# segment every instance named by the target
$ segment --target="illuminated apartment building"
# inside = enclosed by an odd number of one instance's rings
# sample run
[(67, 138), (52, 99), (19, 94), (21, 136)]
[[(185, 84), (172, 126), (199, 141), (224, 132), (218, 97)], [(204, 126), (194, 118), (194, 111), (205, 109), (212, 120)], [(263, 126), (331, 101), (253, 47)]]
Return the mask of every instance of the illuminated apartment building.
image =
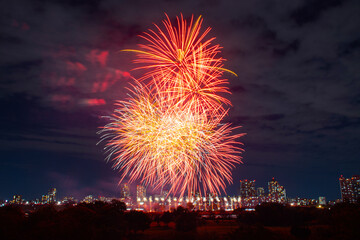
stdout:
[(354, 194), (355, 196), (356, 202), (360, 203), (360, 176), (358, 175), (354, 175), (352, 178), (354, 190)]
[(275, 202), (284, 203), (286, 200), (286, 192), (285, 188), (278, 183), (273, 177), (272, 180), (268, 182), (269, 197), (269, 201), (271, 202)]
[(257, 196), (260, 197), (264, 197), (265, 195), (265, 191), (263, 187), (258, 187), (257, 190)]
[(247, 180), (240, 180), (240, 194), (241, 198), (243, 198), (256, 197), (255, 182), (255, 180), (249, 180), (245, 179)]
[(356, 175), (351, 178), (344, 178), (341, 174), (341, 176), (339, 179), (340, 186), (341, 196), (343, 202), (355, 203), (360, 201), (360, 192), (359, 194), (360, 188), (360, 176)]

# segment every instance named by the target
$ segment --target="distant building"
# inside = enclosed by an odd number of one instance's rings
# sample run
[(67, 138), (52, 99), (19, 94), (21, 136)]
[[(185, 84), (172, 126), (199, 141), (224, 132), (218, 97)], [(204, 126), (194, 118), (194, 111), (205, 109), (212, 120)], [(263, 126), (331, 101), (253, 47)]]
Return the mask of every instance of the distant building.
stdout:
[(140, 199), (142, 201), (145, 197), (146, 199), (146, 188), (142, 185), (137, 185), (137, 199)]
[(360, 176), (356, 175), (355, 175), (351, 178), (344, 178), (342, 174), (339, 180), (341, 194), (342, 202), (355, 203), (360, 201)]
[(286, 192), (285, 188), (278, 183), (273, 177), (272, 180), (268, 182), (269, 197), (269, 201), (271, 202), (275, 202), (284, 203), (286, 200)]
[(21, 204), (22, 202), (22, 196), (20, 195), (14, 195), (12, 200), (11, 203), (16, 204)]
[(114, 200), (115, 199), (116, 201), (116, 198), (112, 197), (99, 196), (97, 200), (102, 202), (111, 203), (113, 199)]
[(297, 197), (295, 198), (289, 198), (287, 202), (291, 205), (289, 206), (317, 206), (319, 204), (318, 200), (314, 199), (302, 198)]
[(241, 207), (255, 207), (258, 203), (258, 199), (255, 186), (255, 180), (250, 180), (244, 179), (246, 180), (240, 180), (240, 195), (241, 199), (240, 203)]
[(55, 203), (56, 201), (56, 188), (51, 188), (48, 192), (48, 194), (47, 203)]
[(356, 202), (360, 203), (360, 176), (358, 175), (354, 175), (352, 178), (354, 189), (354, 193), (356, 201)]
[(48, 202), (48, 195), (42, 195), (41, 202), (43, 204), (47, 204)]
[(326, 198), (324, 197), (319, 197), (319, 205), (326, 205)]
[(263, 187), (258, 187), (257, 190), (257, 196), (260, 197), (264, 197), (265, 195), (265, 191)]
[(89, 195), (85, 197), (83, 201), (87, 203), (91, 203), (95, 202), (96, 199), (91, 195)]
[(124, 184), (123, 185), (122, 191), (121, 193), (121, 197), (127, 199), (125, 198), (130, 198), (130, 187), (128, 183)]
[(255, 182), (255, 180), (250, 180), (244, 179), (246, 180), (240, 180), (240, 194), (241, 198), (245, 198), (256, 197)]
[(75, 197), (64, 197), (62, 201), (63, 204), (74, 204), (78, 202), (73, 198)]

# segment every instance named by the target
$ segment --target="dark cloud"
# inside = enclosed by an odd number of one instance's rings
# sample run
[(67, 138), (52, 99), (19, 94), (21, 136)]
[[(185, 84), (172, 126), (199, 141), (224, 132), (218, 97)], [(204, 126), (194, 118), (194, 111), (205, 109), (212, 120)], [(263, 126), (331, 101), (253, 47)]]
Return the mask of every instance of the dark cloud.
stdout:
[(285, 46), (281, 48), (275, 48), (273, 51), (274, 55), (277, 56), (283, 57), (284, 56), (290, 52), (294, 52), (298, 51), (300, 43), (298, 39), (295, 40), (289, 43)]
[(301, 26), (317, 20), (319, 17), (320, 19), (321, 14), (325, 11), (338, 6), (342, 4), (345, 0), (306, 0), (304, 4), (300, 7), (299, 8), (294, 10), (291, 14), (291, 18), (293, 18), (297, 25)]
[(349, 41), (351, 42), (344, 43), (339, 45), (338, 49), (338, 53), (339, 57), (342, 57), (347, 55), (351, 55), (353, 53), (357, 51), (359, 51), (360, 45), (360, 39), (357, 39), (353, 40)]

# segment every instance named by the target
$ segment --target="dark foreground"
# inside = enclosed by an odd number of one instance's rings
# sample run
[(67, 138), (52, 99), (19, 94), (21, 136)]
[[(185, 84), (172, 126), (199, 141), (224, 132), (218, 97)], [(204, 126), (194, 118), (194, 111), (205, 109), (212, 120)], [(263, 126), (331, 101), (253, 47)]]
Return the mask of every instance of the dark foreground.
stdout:
[[(34, 208), (30, 210), (20, 206), (7, 206), (0, 208), (0, 239), (31, 239), (66, 239), (91, 240), (104, 239), (108, 240), (115, 239), (184, 239), (188, 240), (195, 239), (213, 240), (218, 239), (266, 239), (270, 240), (295, 239), (307, 239), (311, 240), (334, 239), (344, 240), (359, 239), (360, 233), (360, 206), (353, 204), (339, 204), (330, 208), (290, 207), (277, 204), (264, 204), (257, 207), (255, 212), (248, 212), (238, 209), (230, 214), (225, 212), (207, 213), (196, 212), (180, 207), (172, 212), (156, 213), (147, 213), (135, 211), (127, 211), (124, 203), (117, 201), (111, 203), (97, 202), (93, 204), (79, 204), (75, 206), (64, 206), (60, 208), (51, 205)], [(235, 219), (230, 217), (235, 214)]]

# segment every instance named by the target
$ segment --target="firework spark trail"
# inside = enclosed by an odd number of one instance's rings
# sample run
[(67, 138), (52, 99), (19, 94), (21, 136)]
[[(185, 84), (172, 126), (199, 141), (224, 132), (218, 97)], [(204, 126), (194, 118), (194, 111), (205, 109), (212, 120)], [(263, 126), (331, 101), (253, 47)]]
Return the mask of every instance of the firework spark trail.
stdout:
[(209, 192), (218, 193), (225, 190), (226, 184), (232, 182), (231, 171), (235, 165), (241, 162), (239, 153), (243, 151), (237, 139), (244, 134), (232, 134), (234, 128), (227, 124), (220, 123), (228, 111), (224, 106), (231, 104), (229, 100), (219, 94), (228, 93), (227, 80), (222, 77), (224, 72), (232, 72), (223, 68), (224, 59), (215, 57), (222, 47), (218, 45), (211, 45), (214, 38), (204, 41), (210, 27), (200, 34), (200, 29), (202, 22), (201, 16), (195, 22), (192, 16), (189, 26), (182, 16), (177, 19), (177, 27), (173, 26), (168, 16), (163, 22), (166, 31), (155, 25), (157, 31), (150, 30), (142, 37), (149, 43), (140, 45), (141, 50), (124, 50), (135, 52), (137, 56), (136, 62), (143, 65), (136, 69), (144, 69), (148, 72), (132, 86), (129, 99), (117, 103), (115, 113), (109, 118), (110, 122), (100, 131), (103, 140), (108, 141), (105, 148), (108, 154), (107, 159), (114, 162), (113, 167), (122, 172), (121, 182), (128, 176), (130, 181), (140, 180), (144, 184), (159, 188), (167, 185), (171, 186), (169, 193), (177, 193), (183, 196), (186, 191), (189, 195), (195, 192), (202, 194)]
[(177, 28), (173, 26), (168, 16), (163, 22), (166, 32), (156, 25), (157, 33), (153, 30), (149, 30), (150, 33), (144, 33), (142, 37), (149, 44), (139, 44), (140, 50), (127, 49), (123, 51), (131, 51), (137, 53), (137, 59), (134, 61), (143, 65), (134, 69), (144, 69), (148, 71), (139, 81), (150, 79), (150, 84), (157, 84), (159, 92), (172, 92), (172, 97), (178, 100), (192, 103), (192, 100), (200, 102), (196, 106), (210, 111), (217, 110), (224, 111), (223, 103), (230, 104), (230, 101), (225, 98), (220, 96), (219, 93), (229, 93), (228, 89), (225, 85), (228, 81), (222, 78), (223, 72), (226, 71), (236, 74), (231, 71), (223, 68), (223, 62), (225, 59), (215, 56), (220, 52), (221, 47), (217, 45), (210, 46), (214, 38), (201, 42), (212, 28), (207, 28), (204, 33), (200, 34), (200, 29), (202, 22), (201, 15), (195, 22), (192, 16), (189, 25), (182, 17), (177, 19)]

